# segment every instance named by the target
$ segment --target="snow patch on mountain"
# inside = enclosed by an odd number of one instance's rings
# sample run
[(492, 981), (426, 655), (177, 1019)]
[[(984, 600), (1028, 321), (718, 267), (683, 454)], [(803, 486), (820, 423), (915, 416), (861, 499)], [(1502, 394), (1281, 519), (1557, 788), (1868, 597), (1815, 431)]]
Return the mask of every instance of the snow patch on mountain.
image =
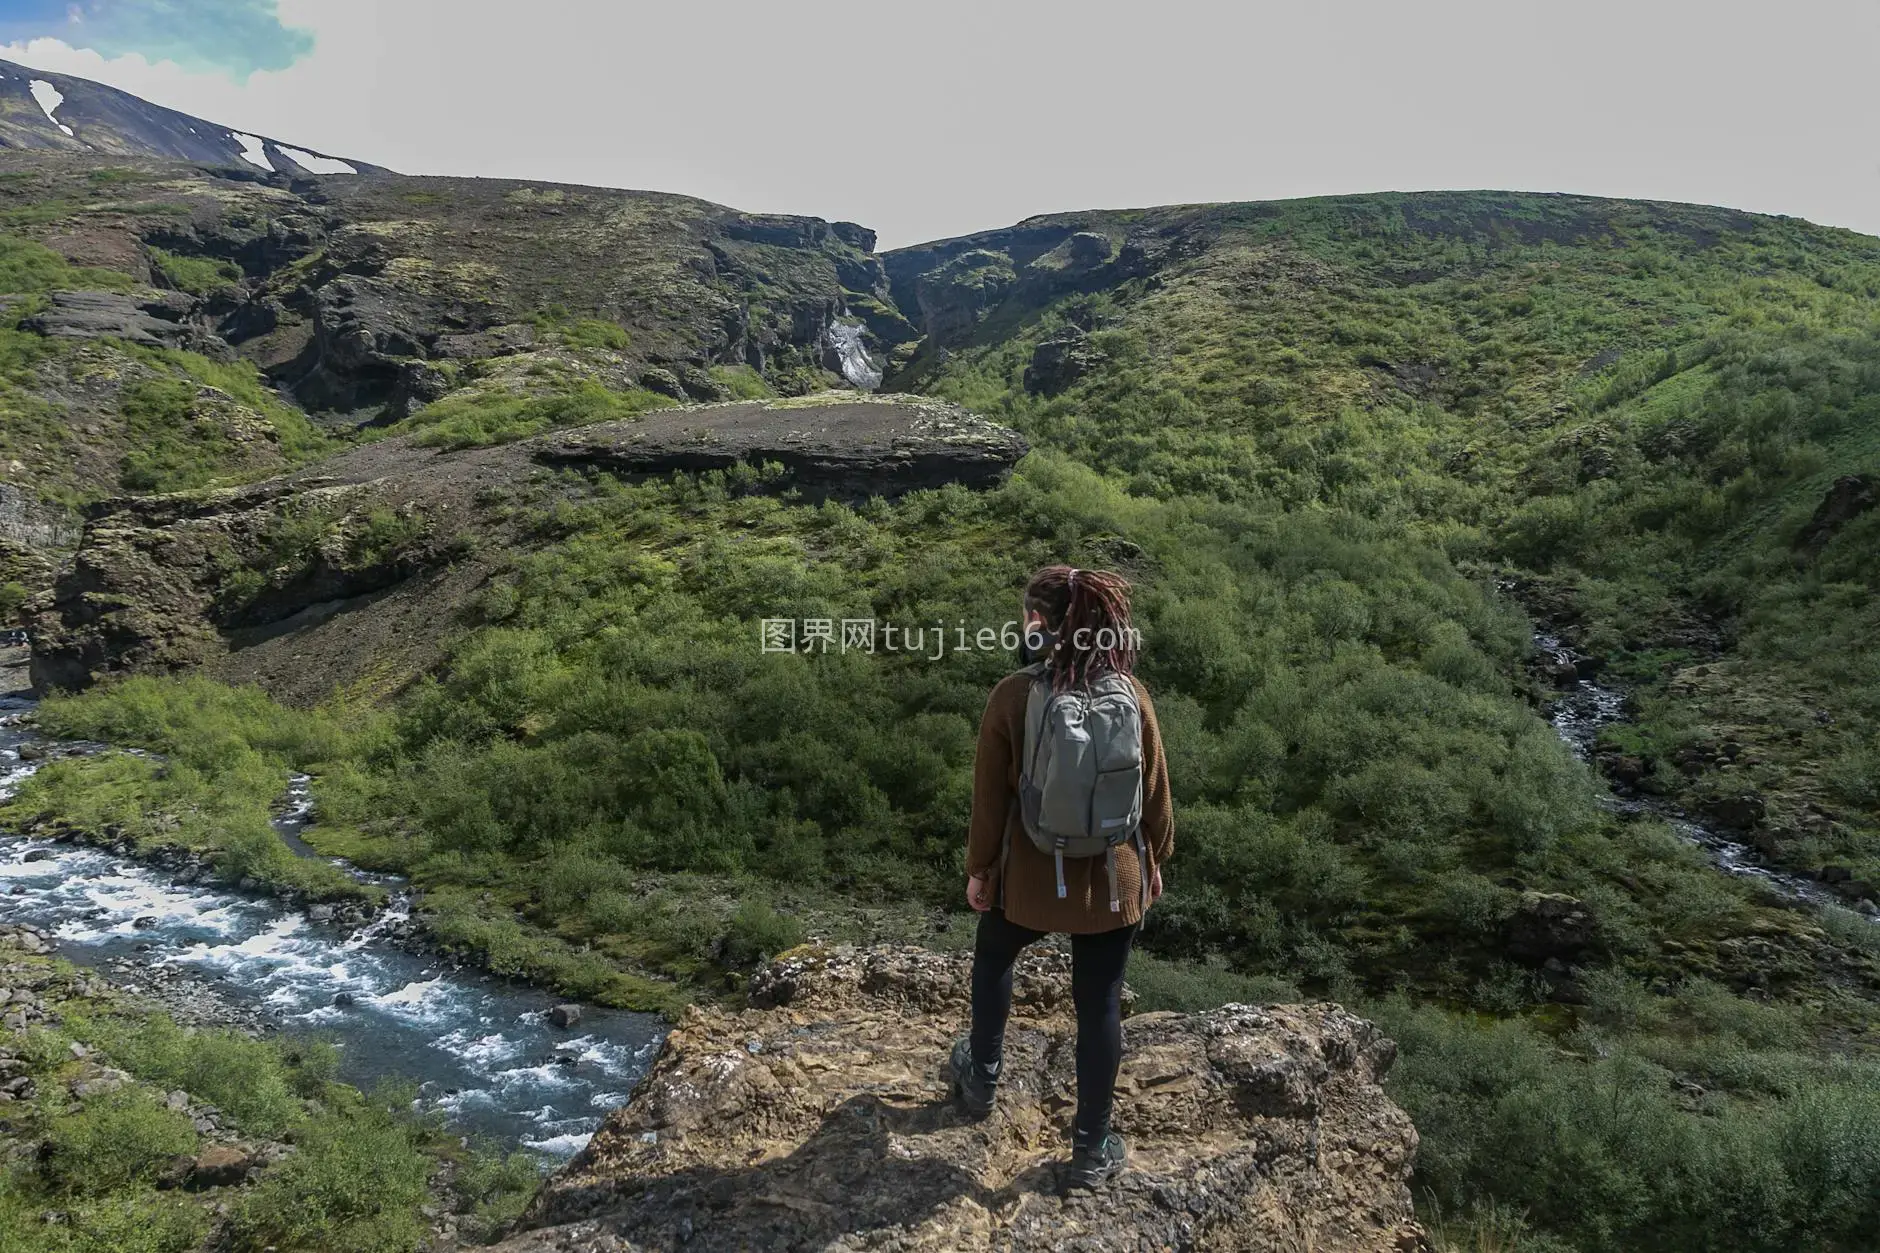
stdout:
[(275, 148), (277, 152), (311, 174), (322, 175), (357, 175), (357, 169), (345, 161), (334, 158), (325, 157), (285, 145), (276, 143)]
[(56, 110), (64, 103), (65, 95), (49, 81), (35, 79), (30, 82), (29, 89), (33, 97), (45, 113), (48, 119), (68, 136), (73, 136), (74, 132), (71, 127), (60, 122), (56, 116)]
[(274, 172), (275, 168), (269, 160), (265, 151), (265, 141), (259, 137), (239, 132), (230, 132), (230, 138), (242, 145), (241, 158), (265, 171)]

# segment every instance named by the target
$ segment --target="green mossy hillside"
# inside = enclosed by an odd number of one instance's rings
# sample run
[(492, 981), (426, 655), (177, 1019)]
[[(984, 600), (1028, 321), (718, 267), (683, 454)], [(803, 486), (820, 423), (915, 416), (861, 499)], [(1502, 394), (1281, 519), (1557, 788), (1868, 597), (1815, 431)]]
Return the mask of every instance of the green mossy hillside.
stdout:
[[(1182, 817), (1169, 893), (1144, 932), (1144, 1006), (1187, 1007), (1244, 994), (1330, 996), (1363, 1006), (1417, 1043), (1396, 1090), (1428, 1130), (1426, 1184), (1460, 1231), (1524, 1224), (1535, 1248), (1791, 1247), (1800, 1238), (1834, 1249), (1859, 1205), (1819, 1215), (1802, 1198), (1825, 1184), (1795, 1159), (1756, 1155), (1811, 1115), (1809, 1074), (1847, 1085), (1847, 1101), (1868, 1100), (1872, 1062), (1836, 1071), (1825, 1050), (1869, 1047), (1872, 1005), (1854, 990), (1880, 976), (1874, 933), (1863, 920), (1803, 920), (1726, 876), (1664, 824), (1603, 816), (1596, 781), (1526, 704), (1527, 623), (1484, 572), (1471, 576), (1426, 538), (1347, 512), (1143, 496), (1049, 451), (987, 495), (952, 489), (854, 508), (736, 493), (722, 476), (635, 485), (571, 478), (513, 519), (528, 538), (486, 590), (481, 617), (440, 674), (376, 717), (346, 705), (300, 714), (206, 683), (136, 679), (42, 708), (46, 729), (172, 753), (195, 741), (316, 773), (316, 846), (411, 876), (435, 937), (491, 964), (599, 1000), (656, 1007), (721, 989), (721, 977), (808, 934), (962, 943), (971, 933), (955, 913), (974, 731), (987, 687), (1012, 664), (1005, 652), (957, 645), (1010, 620), (1024, 572), (1053, 558), (1131, 570)], [(1545, 971), (1509, 953), (1506, 927), (1531, 892), (1570, 894), (1598, 920), (1575, 982), (1582, 1000), (1561, 1004)], [(763, 617), (895, 624), (902, 648), (779, 654), (760, 650)], [(1761, 1243), (1735, 1246), (1735, 1221), (1686, 1211), (1668, 1180), (1721, 1192), (1778, 1169), (1792, 1181), (1757, 1216)], [(1571, 1160), (1575, 1178), (1619, 1195), (1584, 1211), (1552, 1188)], [(1599, 1113), (1613, 1099), (1637, 1108), (1651, 1139), (1631, 1141)], [(1855, 1193), (1874, 1177), (1860, 1147), (1841, 1171)], [(29, 783), (13, 813), (65, 804)], [(1492, 1137), (1572, 1146), (1514, 1156)], [(1680, 1026), (1684, 1004), (1702, 1005), (1718, 1026)]]
[(49, 338), (22, 328), (54, 289), (133, 290), (138, 286), (126, 273), (73, 266), (48, 248), (17, 236), (0, 235), (0, 471), (7, 481), (49, 504), (71, 507), (123, 492), (168, 492), (265, 477), (329, 451), (337, 445), (270, 390), (250, 364), (212, 361), (196, 353), (115, 341)]
[[(1160, 261), (1131, 270), (1120, 259), (1072, 293), (1021, 278), (943, 356), (924, 349), (890, 385), (925, 387), (1000, 418), (1155, 499), (1202, 497), (1353, 514), (1423, 535), (1457, 563), (1483, 563), (1539, 588), (1530, 601), (1631, 688), (1645, 716), (1636, 732), (1616, 732), (1611, 751), (1639, 756), (1648, 786), (1700, 810), (1707, 801), (1751, 790), (1768, 803), (1759, 843), (1780, 863), (1805, 872), (1839, 863), (1857, 880), (1880, 882), (1880, 802), (1869, 746), (1880, 728), (1878, 513), (1857, 514), (1811, 541), (1804, 532), (1839, 480), (1880, 475), (1880, 240), (1798, 222), (1698, 207), (1498, 193), (1431, 193), (1067, 216), (1026, 225), (1113, 231)], [(1080, 345), (1078, 376), (1049, 396), (1025, 381), (1038, 344), (1069, 337)], [(890, 254), (899, 289), (926, 254)]]
[[(255, 798), (293, 767), (315, 773), (316, 846), (411, 876), (435, 936), (507, 971), (622, 1004), (727, 994), (724, 980), (805, 934), (965, 943), (959, 890), (975, 731), (988, 689), (1014, 662), (996, 643), (1029, 570), (1052, 561), (1120, 569), (1131, 578), (1178, 803), (1178, 853), (1141, 941), (1144, 1006), (1194, 1007), (1235, 997), (1334, 996), (1380, 1017), (1404, 1045), (1394, 1089), (1423, 1130), (1422, 1202), (1444, 1239), (1478, 1250), (1853, 1252), (1880, 1221), (1875, 1064), (1880, 931), (1851, 908), (1800, 909), (1716, 865), (1654, 812), (1618, 813), (1541, 715), (1530, 637), (1537, 614), (1632, 690), (1638, 718), (1609, 730), (1604, 757), (1634, 759), (1642, 787), (1690, 807), (1753, 791), (1767, 809), (1752, 837), (1778, 862), (1880, 881), (1880, 788), (1875, 787), (1875, 511), (1813, 525), (1836, 481), (1880, 472), (1874, 407), (1880, 240), (1718, 209), (1461, 192), (1065, 216), (886, 258), (896, 298), (934, 334), (903, 354), (897, 380), (1012, 423), (1036, 450), (1003, 487), (821, 505), (767, 489), (762, 468), (639, 484), (547, 470), (477, 500), (477, 526), (500, 521), (509, 543), (477, 555), (485, 585), (432, 675), (377, 707), (340, 695), (311, 713), (193, 680), (138, 678), (43, 707), (46, 728), (170, 754), (196, 770), (197, 841), (239, 855), (252, 812), (212, 813), (208, 793)], [(583, 381), (570, 373), (413, 414), (446, 456), (588, 414)], [(108, 759), (45, 774), (11, 804), (14, 816), (77, 809), (88, 787), (165, 795)], [(764, 651), (762, 619), (894, 626), (901, 648)], [(760, 237), (740, 254), (779, 291), (796, 281)], [(1571, 906), (1583, 930), (1547, 933), (1547, 909)]]

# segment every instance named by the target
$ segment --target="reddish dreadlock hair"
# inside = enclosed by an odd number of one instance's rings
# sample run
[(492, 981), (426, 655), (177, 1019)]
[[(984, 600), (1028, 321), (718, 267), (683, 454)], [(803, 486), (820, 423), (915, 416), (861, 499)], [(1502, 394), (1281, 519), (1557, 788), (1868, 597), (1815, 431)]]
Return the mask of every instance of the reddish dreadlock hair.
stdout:
[(1054, 638), (1044, 655), (1052, 674), (1054, 687), (1061, 689), (1088, 682), (1100, 672), (1132, 673), (1140, 639), (1131, 622), (1128, 580), (1113, 572), (1082, 570), (1066, 565), (1054, 565), (1035, 572), (1024, 592), (1024, 606), (1040, 614)]

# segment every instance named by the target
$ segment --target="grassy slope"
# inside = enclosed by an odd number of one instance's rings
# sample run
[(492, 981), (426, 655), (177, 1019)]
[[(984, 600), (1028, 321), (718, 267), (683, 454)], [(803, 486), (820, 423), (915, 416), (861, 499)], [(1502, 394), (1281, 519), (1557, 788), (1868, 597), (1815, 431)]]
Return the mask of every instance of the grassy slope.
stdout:
[[(802, 933), (920, 935), (955, 896), (974, 725), (1005, 654), (777, 656), (757, 651), (757, 617), (874, 617), (906, 628), (1004, 623), (1026, 569), (1050, 559), (1123, 566), (1134, 578), (1181, 805), (1181, 851), (1136, 974), (1153, 1004), (1322, 992), (1369, 1005), (1406, 1043), (1399, 1090), (1426, 1133), (1421, 1182), (1435, 1214), (1542, 1249), (1854, 1249), (1872, 1225), (1880, 1162), (1871, 1006), (1874, 934), (1861, 922), (1777, 910), (1656, 824), (1603, 816), (1594, 782), (1527, 707), (1524, 620), (1491, 589), (1495, 571), (1523, 567), (1566, 589), (1592, 642), (1647, 684), (1675, 657), (1662, 639), (1699, 609), (1749, 622), (1786, 604), (1793, 628), (1846, 630), (1871, 603), (1851, 528), (1806, 568), (1780, 558), (1826, 475), (1860, 466), (1864, 360), (1880, 246), (1847, 234), (1705, 210), (1463, 195), (1080, 217), (1095, 230), (1158, 230), (1182, 244), (1153, 276), (1104, 292), (999, 308), (943, 362), (918, 353), (906, 377), (1022, 427), (1040, 449), (1006, 488), (982, 496), (950, 490), (855, 510), (738, 494), (721, 478), (637, 486), (569, 481), (520, 507), (527, 532), (446, 671), (378, 719), (336, 707), (317, 735), (280, 733), (282, 713), (189, 684), (141, 681), (45, 709), (50, 727), (166, 750), (227, 743), (198, 763), (209, 786), (264, 763), (320, 767), (321, 838), (334, 851), (405, 870), (427, 888), (435, 926), (495, 962), (605, 999), (663, 999), (620, 972), (653, 968), (692, 988)], [(1601, 935), (1566, 1005), (1500, 942), (1522, 890), (1568, 891), (1591, 907)], [(1043, 401), (1020, 384), (1031, 345), (1073, 319), (1090, 327), (1104, 362), (1066, 395)], [(1873, 809), (1837, 800), (1834, 853), (1870, 859)], [(1694, 735), (1667, 680), (1641, 736)], [(103, 762), (27, 787), (13, 815), (53, 804)], [(1843, 730), (1863, 714), (1858, 683), (1823, 680)]]
[[(938, 367), (917, 359), (905, 378), (1008, 419), (1147, 494), (1198, 493), (1395, 519), (1464, 565), (1488, 562), (1552, 580), (1545, 606), (1579, 620), (1584, 643), (1640, 689), (1644, 736), (1615, 746), (1643, 752), (1660, 788), (1695, 800), (1755, 786), (1771, 792), (1768, 845), (1777, 859), (1802, 870), (1845, 861), (1857, 877), (1880, 878), (1880, 768), (1871, 754), (1880, 689), (1872, 640), (1877, 514), (1850, 523), (1814, 556), (1799, 555), (1793, 541), (1837, 476), (1880, 470), (1875, 384), (1880, 364), (1880, 241), (1797, 222), (1699, 208), (1483, 194), (1367, 197), (1149, 214), (1176, 238), (1205, 240), (1205, 252), (1113, 290), (1043, 304), (1008, 301)], [(1032, 346), (1071, 320), (1090, 325), (1105, 360), (1082, 382), (1050, 401), (1026, 395), (1020, 380)], [(1680, 749), (1731, 739), (1749, 742), (1750, 760), (1687, 782), (1671, 766)], [(1723, 675), (1692, 671), (1703, 636), (1721, 638)], [(1076, 225), (1123, 233), (1128, 215), (1095, 214)], [(1810, 801), (1834, 820), (1806, 823)]]
[[(1767, 794), (1770, 817), (1758, 840), (1776, 860), (1804, 870), (1835, 861), (1870, 879), (1880, 867), (1880, 804), (1874, 781), (1876, 515), (1853, 522), (1809, 559), (1792, 542), (1836, 476), (1880, 469), (1874, 396), (1880, 242), (1843, 232), (1704, 209), (1490, 195), (1374, 197), (1136, 215), (1079, 215), (1070, 225), (1120, 236), (1147, 228), (1202, 245), (1148, 279), (1050, 301), (1007, 300), (943, 360), (917, 356), (902, 378), (997, 415), (1149, 496), (1272, 502), (1285, 510), (1373, 522), (1438, 547), (1457, 568), (1523, 573), (1638, 693), (1642, 725), (1614, 732), (1612, 749), (1643, 756), (1650, 788), (1692, 803), (1749, 789)], [(1550, 1069), (1546, 1049), (1510, 1025), (1478, 1038), (1429, 1030), (1434, 1016), (1385, 1011), (1407, 1043), (1402, 1089), (1427, 1137), (1422, 1179), (1453, 1215), (1475, 1185), (1577, 1247), (1858, 1247), (1858, 1236), (1768, 1229), (1799, 1174), (1749, 1142), (1788, 1126), (1796, 1144), (1841, 1134), (1841, 1113), (1766, 1102), (1772, 1090), (1805, 1091), (1763, 1078), (1702, 1079), (1710, 1123), (1679, 1119), (1608, 1064)], [(1763, 1046), (1707, 1038), (1692, 1055), (1665, 1042), (1675, 1011), (1661, 998), (1615, 1003), (1616, 985), (1596, 984), (1560, 1044), (1587, 1058), (1585, 1040), (1619, 1026), (1640, 1057), (1687, 1074)], [(1737, 924), (1696, 903), (1719, 884), (1675, 878), (1693, 898), (1645, 923), (1686, 990)], [(1100, 364), (1059, 398), (1027, 396), (1021, 378), (1033, 345), (1073, 322), (1091, 328)], [(1753, 1198), (1720, 1196), (1688, 1172), (1721, 1151), (1763, 1162), (1771, 1187)], [(1374, 877), (1364, 895), (1386, 920), (1427, 936), (1433, 910), (1404, 909)], [(1589, 1142), (1618, 1140), (1644, 1169), (1625, 1181), (1600, 1177)], [(1604, 868), (1635, 900), (1655, 868), (1634, 846)], [(1399, 877), (1425, 901), (1461, 898), (1425, 865)], [(1838, 1168), (1871, 1193), (1875, 1158), (1871, 1143)], [(1555, 864), (1564, 880), (1602, 864), (1588, 841)], [(1589, 1126), (1602, 1099), (1639, 1121), (1618, 1134)], [(1841, 914), (1827, 919), (1843, 940), (1873, 950), (1872, 929)], [(1678, 1188), (1718, 1206), (1712, 1220), (1671, 1213)], [(1694, 747), (1711, 762), (1689, 779), (1671, 763)], [(1411, 800), (1415, 823), (1442, 809), (1437, 794)], [(1872, 1041), (1871, 1011), (1852, 1009), (1858, 1038)], [(1483, 848), (1440, 841), (1482, 870)], [(1747, 746), (1729, 763), (1714, 751), (1724, 739)], [(1873, 1070), (1854, 1082), (1871, 1108)], [(1388, 830), (1392, 819), (1372, 810), (1362, 825)], [(1469, 999), (1492, 1008), (1492, 979)], [(1394, 768), (1393, 787), (1415, 786), (1416, 776)], [(1676, 998), (1677, 976), (1651, 987)]]

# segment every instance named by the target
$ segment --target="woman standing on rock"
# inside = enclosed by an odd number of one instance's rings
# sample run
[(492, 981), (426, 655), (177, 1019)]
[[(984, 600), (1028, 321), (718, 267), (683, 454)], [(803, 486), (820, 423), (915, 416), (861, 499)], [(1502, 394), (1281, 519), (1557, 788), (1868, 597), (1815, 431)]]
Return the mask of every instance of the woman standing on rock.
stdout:
[(1132, 674), (1139, 638), (1130, 620), (1129, 584), (1117, 574), (1052, 565), (1034, 574), (1022, 598), (1026, 643), (1037, 663), (1002, 680), (990, 696), (979, 735), (967, 867), (967, 901), (980, 915), (973, 966), (971, 1034), (956, 1045), (950, 1058), (953, 1081), (969, 1112), (985, 1117), (994, 1107), (1011, 1004), (1013, 966), (1022, 948), (1049, 933), (1069, 933), (1073, 960), (1072, 990), (1078, 1025), (1076, 1060), (1078, 1094), (1069, 1185), (1094, 1188), (1120, 1171), (1127, 1156), (1123, 1141), (1110, 1130), (1113, 1095), (1122, 1053), (1121, 994), (1127, 956), (1147, 908), (1162, 892), (1161, 868), (1173, 852), (1172, 805), (1162, 745), (1149, 693)]

